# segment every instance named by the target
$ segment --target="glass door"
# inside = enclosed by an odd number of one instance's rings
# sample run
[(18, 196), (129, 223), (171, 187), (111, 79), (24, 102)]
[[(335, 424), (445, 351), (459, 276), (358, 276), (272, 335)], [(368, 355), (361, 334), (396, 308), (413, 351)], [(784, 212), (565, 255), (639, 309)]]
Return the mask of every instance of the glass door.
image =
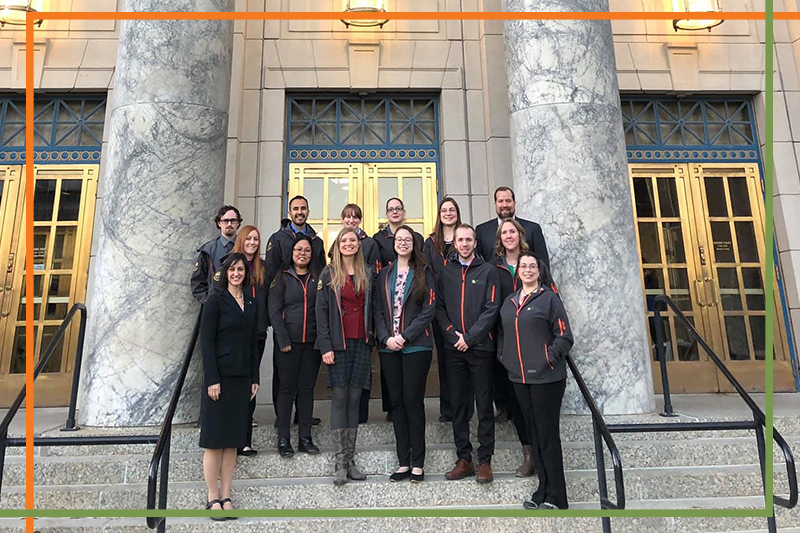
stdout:
[[(750, 391), (763, 391), (765, 386), (765, 352), (766, 320), (764, 277), (765, 253), (771, 253), (765, 245), (764, 227), (764, 204), (758, 167), (754, 164), (689, 164), (695, 202), (694, 207), (700, 223), (697, 228), (701, 249), (705, 251), (703, 281), (709, 296), (707, 311), (714, 328), (717, 352), (726, 359), (726, 365), (743, 385)], [(777, 289), (776, 285), (773, 289), (774, 343), (774, 391), (794, 391), (794, 385)], [(724, 378), (720, 376), (720, 391), (733, 392), (732, 388)]]
[[(710, 165), (688, 164), (630, 164), (630, 172), (640, 260), (653, 359), (653, 373), (656, 392), (661, 392), (660, 368), (655, 359), (653, 301), (658, 294), (666, 294), (672, 298), (707, 342), (748, 390), (763, 391), (765, 384), (765, 355), (764, 230), (764, 210), (757, 164), (725, 164)], [(664, 325), (666, 336), (665, 349), (671, 389), (676, 392), (729, 392), (733, 389), (670, 312), (666, 314)], [(783, 320), (775, 320), (773, 335), (775, 340), (774, 391), (793, 391), (794, 387)], [(775, 316), (782, 317), (776, 288), (774, 288)]]
[[(34, 360), (38, 360), (41, 349), (49, 344), (72, 305), (85, 300), (96, 192), (98, 166), (65, 165), (61, 166), (35, 166), (33, 209), (33, 272), (26, 272), (24, 263), (26, 234), (24, 224), (25, 208), (18, 209), (16, 219), (18, 239), (13, 244), (14, 261), (8, 263), (13, 288), (12, 297), (3, 302), (8, 312), (3, 325), (3, 349), (0, 361), (0, 405), (9, 405), (24, 382), (26, 367), (26, 340), (25, 317), (27, 305), (34, 305)], [(78, 327), (76, 322), (59, 345), (36, 383), (36, 406), (52, 406), (67, 405), (71, 384)], [(27, 295), (25, 289), (28, 275), (34, 276), (34, 295)]]
[(12, 320), (11, 313), (15, 290), (14, 279), (14, 265), (18, 261), (16, 252), (22, 221), (20, 214), (22, 210), (24, 185), (23, 166), (1, 166), (0, 171), (0, 229), (0, 270), (0, 314), (0, 346), (4, 354), (8, 349), (5, 337), (8, 323)]

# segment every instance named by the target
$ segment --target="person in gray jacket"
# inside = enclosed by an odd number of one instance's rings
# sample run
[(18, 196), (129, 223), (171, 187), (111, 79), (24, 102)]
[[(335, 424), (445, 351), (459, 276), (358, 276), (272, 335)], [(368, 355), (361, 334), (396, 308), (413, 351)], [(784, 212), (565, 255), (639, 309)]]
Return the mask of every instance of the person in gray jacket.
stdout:
[(504, 301), (500, 313), (501, 324), (498, 357), (505, 367), (523, 412), (532, 447), (532, 456), (539, 482), (538, 488), (523, 505), (525, 509), (567, 509), (568, 505), (560, 435), (560, 410), (566, 385), (567, 369), (566, 357), (574, 343), (568, 318), (560, 297), (552, 291), (547, 265), (537, 256), (529, 251), (520, 255), (517, 271), (523, 285)]

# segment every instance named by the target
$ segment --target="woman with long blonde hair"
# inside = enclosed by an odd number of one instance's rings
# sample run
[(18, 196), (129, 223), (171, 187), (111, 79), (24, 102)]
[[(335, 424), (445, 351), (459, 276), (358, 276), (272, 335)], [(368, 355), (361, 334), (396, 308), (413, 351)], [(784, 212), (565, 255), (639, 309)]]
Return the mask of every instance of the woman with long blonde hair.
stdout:
[(335, 470), (334, 485), (343, 485), (349, 479), (362, 480), (367, 477), (357, 469), (353, 459), (357, 437), (360, 399), (364, 389), (370, 389), (372, 332), (371, 296), (375, 270), (365, 263), (358, 233), (354, 228), (346, 227), (341, 230), (333, 243), (331, 262), (321, 273), (317, 286), (317, 296), (315, 306), (317, 326), (317, 337), (315, 347), (322, 353), (322, 360), (327, 366), (327, 384), (331, 389), (331, 430), (335, 453)]
[[(261, 362), (266, 344), (267, 332), (270, 323), (267, 305), (268, 295), (268, 286), (265, 265), (261, 257), (261, 234), (255, 225), (245, 225), (238, 233), (232, 252), (242, 254), (247, 258), (249, 277), (247, 289), (255, 300), (257, 305), (257, 354), (259, 367)], [(248, 426), (246, 446), (237, 450), (237, 455), (251, 456), (258, 453), (252, 447), (252, 434), (253, 416), (256, 406), (256, 401), (254, 397), (250, 403), (250, 416), (251, 422)]]

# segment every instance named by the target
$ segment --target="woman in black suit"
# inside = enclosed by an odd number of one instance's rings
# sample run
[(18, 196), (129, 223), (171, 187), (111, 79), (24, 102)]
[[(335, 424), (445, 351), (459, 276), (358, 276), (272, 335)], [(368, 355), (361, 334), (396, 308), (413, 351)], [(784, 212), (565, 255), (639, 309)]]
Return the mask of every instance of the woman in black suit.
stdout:
[(205, 389), (201, 417), (200, 447), (206, 449), (203, 461), (204, 475), (208, 490), (206, 510), (233, 509), (230, 494), (237, 449), (245, 446), (250, 418), (249, 403), (255, 396), (259, 386), (258, 336), (257, 331), (258, 313), (256, 300), (245, 290), (250, 278), (246, 256), (240, 253), (231, 253), (224, 262), (220, 270), (219, 290), (212, 293), (204, 305), (201, 320), (201, 344), (203, 356)]

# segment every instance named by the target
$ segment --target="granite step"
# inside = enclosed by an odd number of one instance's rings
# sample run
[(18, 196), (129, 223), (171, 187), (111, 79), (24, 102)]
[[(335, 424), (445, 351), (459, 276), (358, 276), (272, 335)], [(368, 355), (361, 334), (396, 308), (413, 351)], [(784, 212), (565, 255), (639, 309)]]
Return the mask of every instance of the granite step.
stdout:
[[(342, 487), (334, 487), (330, 477), (234, 480), (234, 497), (244, 509), (294, 508), (327, 509), (343, 508), (473, 506), (478, 505), (516, 505), (529, 495), (534, 483), (532, 479), (520, 479), (509, 473), (498, 473), (493, 483), (480, 485), (473, 478), (455, 482), (445, 480), (443, 474), (429, 474), (422, 484), (390, 483), (387, 476), (370, 476), (366, 481), (349, 483)], [(625, 474), (626, 493), (629, 500), (751, 496), (763, 494), (758, 465), (715, 466), (626, 469)], [(145, 507), (146, 485), (142, 484), (40, 486), (35, 493), (35, 507), (41, 509), (140, 509)], [(169, 509), (197, 509), (206, 499), (203, 481), (170, 482)], [(568, 492), (574, 501), (598, 501), (597, 474), (593, 470), (567, 471)], [(21, 486), (3, 488), (2, 505), (4, 509), (24, 508), (25, 489)], [(779, 465), (775, 465), (777, 491), (786, 486), (786, 475)]]
[[(623, 441), (619, 446), (624, 468), (669, 467), (744, 464), (758, 464), (756, 443), (753, 436), (721, 439), (644, 441)], [(34, 480), (36, 486), (131, 483), (145, 483), (151, 455), (98, 455), (91, 456), (40, 456), (35, 459)], [(329, 476), (333, 470), (332, 448), (323, 447), (321, 455), (311, 456), (300, 453), (289, 459), (280, 457), (274, 447), (262, 448), (258, 456), (237, 458), (236, 479), (267, 479)], [(357, 460), (361, 469), (370, 475), (388, 475), (396, 470), (397, 464), (395, 446), (375, 446), (363, 447), (359, 445)], [(203, 480), (202, 465), (202, 451), (197, 447), (194, 453), (172, 453), (170, 459), (170, 481), (199, 481)], [(563, 447), (566, 470), (591, 470), (595, 468), (594, 444), (590, 442), (565, 442)], [(457, 458), (452, 444), (428, 445), (426, 460), (426, 472), (443, 473), (451, 468)], [(493, 459), (493, 469), (498, 472), (513, 472), (522, 461), (520, 444), (498, 442)], [(25, 457), (8, 457), (6, 463), (3, 482), (5, 486), (23, 485), (25, 481)], [(800, 449), (800, 437), (793, 437), (787, 442), (795, 449)], [(775, 462), (780, 463), (783, 459), (779, 449), (774, 447)], [(607, 456), (607, 467), (612, 464)]]
[[(675, 432), (653, 433), (614, 434), (615, 441), (691, 440), (710, 438), (732, 438), (753, 435), (753, 432), (739, 431), (715, 431), (711, 432)], [(365, 446), (394, 446), (395, 440), (392, 424), (384, 421), (372, 421), (359, 426), (359, 444)], [(562, 418), (561, 433), (564, 442), (591, 442), (593, 438), (591, 417), (567, 415)], [(199, 429), (190, 425), (183, 425), (174, 427), (171, 446), (172, 453), (196, 452), (198, 447)], [(95, 435), (128, 434), (158, 434), (158, 428), (141, 428), (109, 429), (88, 428), (72, 433), (67, 433), (53, 430), (43, 435), (65, 437)], [(426, 443), (431, 444), (453, 444), (452, 424), (429, 421), (426, 425)], [(35, 455), (96, 455), (99, 451), (97, 446), (70, 446), (52, 447), (46, 446), (34, 448)], [(638, 423), (704, 421), (708, 420), (683, 417), (674, 419), (662, 418), (656, 415), (640, 415), (642, 416), (608, 417), (608, 423)], [(262, 425), (253, 429), (253, 445), (257, 449), (274, 447), (277, 439), (277, 430), (270, 425)], [(102, 455), (124, 455), (152, 453), (153, 445), (114, 445), (103, 447)], [(777, 417), (774, 424), (784, 437), (800, 436), (800, 416)], [(496, 422), (496, 442), (518, 443), (518, 438), (511, 422)], [(316, 445), (328, 447), (332, 446), (329, 426), (323, 425), (311, 429)], [(12, 448), (8, 450), (8, 455), (24, 455), (24, 448)], [(297, 425), (291, 427), (293, 442), (297, 442)], [(476, 423), (473, 419), (472, 434), (476, 435)], [(732, 420), (720, 417), (713, 420)]]
[[(243, 517), (237, 520), (224, 522), (225, 533), (288, 533), (292, 532), (339, 533), (343, 531), (413, 531), (417, 533), (443, 533), (468, 531), (474, 528), (476, 518), (442, 517), (299, 518), (261, 517)], [(650, 518), (612, 518), (612, 530), (616, 533), (760, 533), (766, 531), (766, 519), (758, 517), (717, 517), (711, 518), (654, 517)], [(602, 529), (600, 518), (538, 516), (533, 511), (529, 517), (480, 517), (481, 528), (487, 531), (501, 531), (509, 533), (539, 531), (554, 533), (600, 533)], [(143, 518), (36, 518), (35, 529), (41, 533), (149, 533)], [(763, 499), (757, 497), (641, 500), (630, 502), (629, 509), (752, 509), (763, 508)], [(206, 518), (168, 518), (167, 524), (169, 533), (218, 533), (221, 525)], [(787, 510), (778, 508), (775, 513), (780, 533), (800, 533), (800, 509)], [(24, 525), (23, 519), (0, 519), (0, 533), (21, 532)], [(489, 511), (521, 510), (519, 505), (484, 505), (471, 508)], [(597, 509), (597, 502), (578, 502), (571, 505), (572, 510)], [(458, 510), (463, 508), (438, 506), (437, 510)]]

